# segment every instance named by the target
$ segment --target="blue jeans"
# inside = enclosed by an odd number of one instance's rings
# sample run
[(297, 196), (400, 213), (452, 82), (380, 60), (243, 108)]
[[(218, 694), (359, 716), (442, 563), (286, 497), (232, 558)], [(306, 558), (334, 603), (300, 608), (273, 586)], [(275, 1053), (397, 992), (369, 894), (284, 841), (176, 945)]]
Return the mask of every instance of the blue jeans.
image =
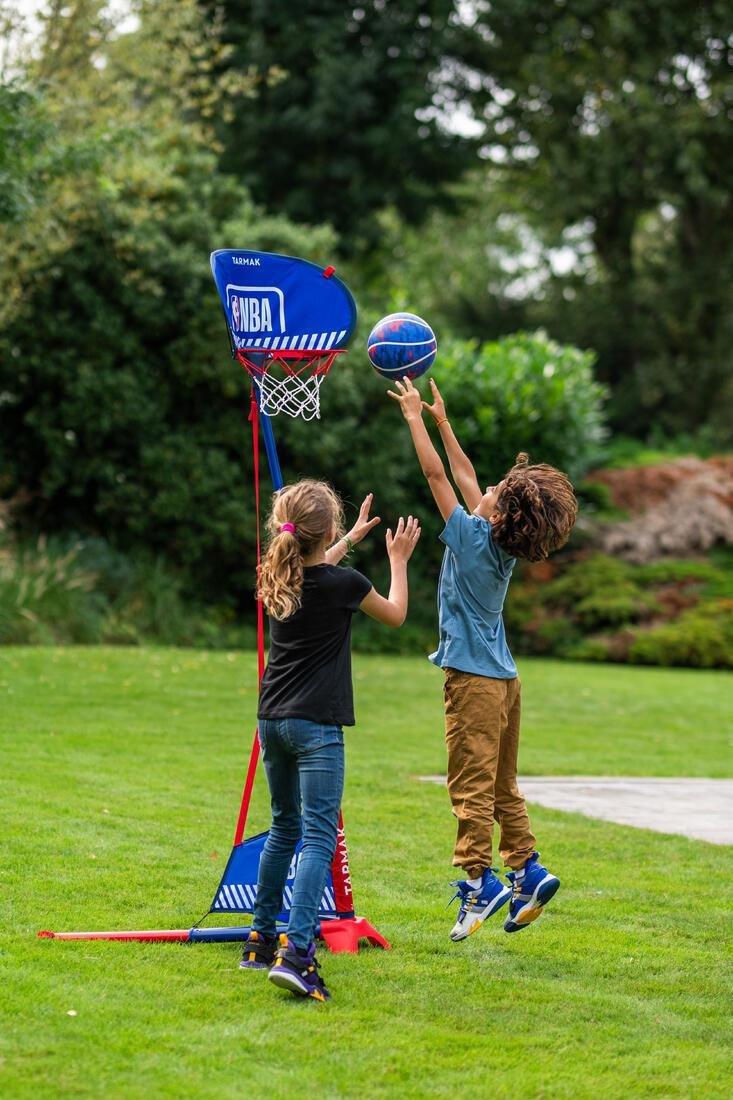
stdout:
[(284, 887), (296, 845), (303, 838), (294, 884), (288, 929), (288, 936), (298, 949), (305, 950), (314, 938), (319, 906), (336, 846), (338, 820), (344, 784), (344, 744), (342, 727), (335, 725), (326, 725), (299, 718), (259, 720), (259, 738), (271, 797), (272, 823), (259, 865), (258, 887), (252, 928), (264, 935), (275, 936), (276, 918), (282, 907)]

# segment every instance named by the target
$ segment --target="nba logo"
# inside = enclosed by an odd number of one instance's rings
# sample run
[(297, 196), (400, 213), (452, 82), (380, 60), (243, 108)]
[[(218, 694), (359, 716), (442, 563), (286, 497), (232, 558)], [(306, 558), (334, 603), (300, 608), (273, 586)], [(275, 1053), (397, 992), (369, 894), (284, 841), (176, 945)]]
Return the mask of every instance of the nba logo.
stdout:
[(261, 287), (231, 286), (227, 288), (232, 318), (232, 330), (247, 336), (276, 335), (275, 324), (279, 321), (280, 334), (284, 333), (285, 327), (284, 298), (283, 292), (279, 288)]

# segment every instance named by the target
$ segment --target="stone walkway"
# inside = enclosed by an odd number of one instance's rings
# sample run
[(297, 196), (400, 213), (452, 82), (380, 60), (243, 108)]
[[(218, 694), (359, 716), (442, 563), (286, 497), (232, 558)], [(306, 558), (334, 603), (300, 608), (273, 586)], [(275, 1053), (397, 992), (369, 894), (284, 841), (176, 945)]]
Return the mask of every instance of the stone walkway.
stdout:
[[(557, 810), (578, 813), (624, 825), (655, 830), (662, 833), (676, 834), (717, 844), (733, 845), (733, 779), (676, 778), (566, 777), (534, 777), (520, 778), (520, 787), (527, 800)], [(419, 776), (422, 781), (445, 784), (445, 776)]]

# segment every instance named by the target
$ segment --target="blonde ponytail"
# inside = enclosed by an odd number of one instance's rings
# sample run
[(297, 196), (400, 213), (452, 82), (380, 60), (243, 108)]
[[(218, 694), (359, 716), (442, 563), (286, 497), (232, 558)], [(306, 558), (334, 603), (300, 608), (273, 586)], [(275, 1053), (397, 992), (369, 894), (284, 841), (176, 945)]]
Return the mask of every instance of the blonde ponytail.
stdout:
[(341, 502), (334, 490), (327, 483), (305, 478), (275, 494), (267, 523), (269, 543), (260, 567), (257, 593), (269, 614), (278, 621), (289, 618), (301, 605), (303, 578), (303, 559), (309, 556), (333, 533), (334, 538), (339, 538), (343, 530), (343, 512)]

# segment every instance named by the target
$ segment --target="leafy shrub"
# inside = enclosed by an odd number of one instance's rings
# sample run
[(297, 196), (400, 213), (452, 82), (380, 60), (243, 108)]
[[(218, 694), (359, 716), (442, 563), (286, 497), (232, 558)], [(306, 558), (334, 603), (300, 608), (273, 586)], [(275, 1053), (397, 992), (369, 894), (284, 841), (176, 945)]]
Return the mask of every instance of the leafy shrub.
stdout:
[(692, 455), (704, 458), (716, 453), (720, 445), (720, 441), (712, 430), (703, 425), (696, 433), (682, 433), (672, 436), (665, 432), (656, 433), (652, 432), (647, 443), (628, 436), (616, 434), (606, 444), (604, 460), (604, 468), (619, 469), (651, 465), (677, 458)]
[(510, 589), (505, 614), (508, 638), (518, 653), (543, 654), (576, 659), (683, 665), (695, 667), (726, 667), (725, 651), (733, 652), (733, 640), (728, 641), (730, 628), (722, 619), (733, 605), (731, 568), (727, 559), (719, 554), (717, 561), (667, 561), (638, 567), (602, 554), (595, 554), (587, 558), (565, 564), (558, 576), (542, 584), (520, 572)]
[(590, 631), (637, 621), (659, 608), (655, 600), (642, 590), (635, 579), (632, 568), (622, 561), (602, 554), (595, 554), (568, 567), (560, 577), (548, 584), (543, 592), (543, 602), (548, 606), (562, 609), (578, 621), (584, 629)]
[(665, 561), (660, 561), (640, 566), (635, 572), (636, 581), (643, 585), (653, 585), (695, 582), (706, 586), (720, 581), (722, 572), (709, 561), (690, 561), (673, 559)]
[(623, 510), (616, 507), (609, 486), (601, 482), (593, 481), (591, 477), (575, 485), (576, 495), (583, 513), (592, 513), (599, 520), (626, 518), (627, 513)]
[(518, 450), (527, 450), (534, 459), (556, 465), (576, 480), (600, 459), (605, 432), (602, 409), (606, 390), (592, 378), (593, 353), (558, 344), (542, 332), (520, 333), (478, 346), (469, 342), (443, 342), (440, 353), (440, 383), (457, 433), (471, 456), (500, 472), (511, 467)]
[(547, 585), (544, 595), (545, 602), (552, 606), (570, 606), (587, 597), (593, 596), (617, 585), (625, 585), (633, 573), (627, 564), (612, 557), (600, 554), (593, 555), (573, 563)]
[(678, 665), (703, 668), (733, 668), (733, 600), (716, 600), (684, 613), (676, 621), (637, 634), (629, 650), (629, 659), (632, 663), (673, 666)]

